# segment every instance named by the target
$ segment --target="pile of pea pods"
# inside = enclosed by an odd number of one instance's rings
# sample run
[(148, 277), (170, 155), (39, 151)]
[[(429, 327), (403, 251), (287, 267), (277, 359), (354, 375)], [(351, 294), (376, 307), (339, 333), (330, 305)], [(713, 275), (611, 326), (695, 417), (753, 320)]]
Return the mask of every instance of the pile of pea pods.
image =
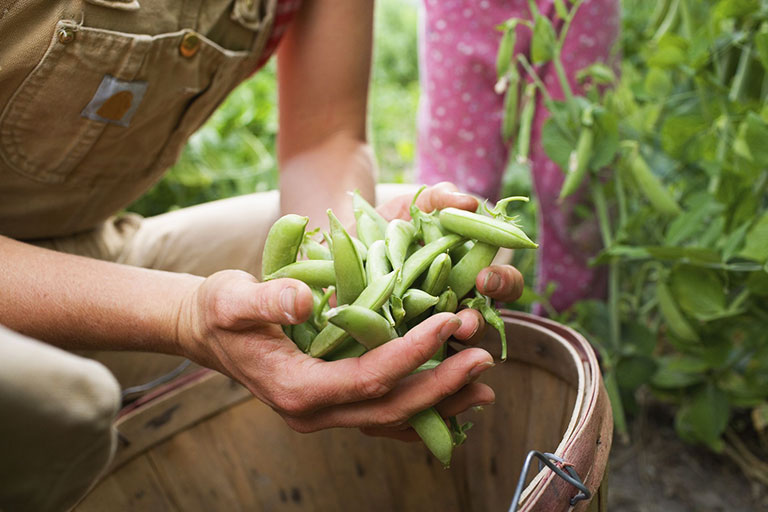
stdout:
[[(412, 327), (432, 315), (441, 312), (454, 312), (461, 306), (478, 309), (488, 323), (499, 331), (502, 345), (501, 360), (506, 359), (506, 339), (503, 321), (489, 299), (475, 290), (475, 281), (479, 272), (490, 264), (501, 247), (516, 249), (532, 249), (538, 247), (506, 212), (509, 201), (528, 200), (524, 197), (510, 197), (497, 202), (493, 210), (483, 203), (475, 213), (449, 207), (426, 214), (416, 207), (417, 193), (410, 207), (411, 220), (386, 220), (356, 191), (353, 195), (357, 236), (352, 236), (329, 209), (330, 232), (322, 234), (325, 243), (316, 240), (317, 230), (307, 232), (308, 217), (291, 214), (283, 216), (274, 223), (267, 236), (262, 261), (262, 279), (295, 278), (309, 285), (314, 295), (314, 312), (305, 323), (283, 326), (285, 333), (303, 351), (314, 357), (331, 360), (358, 356), (404, 334)], [(449, 466), (454, 447), (466, 440), (465, 430), (472, 425), (460, 425), (455, 418), (450, 418), (450, 428), (433, 407), (414, 416), (408, 421), (430, 450), (445, 467)], [(445, 356), (444, 347), (416, 371), (435, 368)], [(335, 295), (336, 306), (331, 308), (329, 300)]]

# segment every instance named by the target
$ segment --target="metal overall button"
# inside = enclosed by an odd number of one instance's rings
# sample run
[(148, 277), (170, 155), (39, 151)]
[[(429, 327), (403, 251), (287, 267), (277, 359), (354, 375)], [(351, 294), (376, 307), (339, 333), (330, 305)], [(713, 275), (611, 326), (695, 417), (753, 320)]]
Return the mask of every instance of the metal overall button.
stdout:
[(183, 37), (179, 47), (179, 51), (182, 56), (186, 58), (190, 58), (194, 57), (197, 53), (201, 45), (201, 39), (196, 33), (192, 32), (187, 32)]
[(63, 44), (67, 44), (71, 42), (75, 39), (75, 34), (76, 34), (75, 30), (70, 27), (61, 27), (57, 32), (57, 37), (59, 41)]

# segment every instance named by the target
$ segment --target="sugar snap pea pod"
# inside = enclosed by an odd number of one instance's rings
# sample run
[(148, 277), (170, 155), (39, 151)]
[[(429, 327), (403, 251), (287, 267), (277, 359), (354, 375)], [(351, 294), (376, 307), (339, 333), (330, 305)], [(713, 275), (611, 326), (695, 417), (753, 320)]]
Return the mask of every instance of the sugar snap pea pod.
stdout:
[(385, 232), (385, 236), (386, 252), (390, 262), (394, 268), (402, 267), (405, 260), (410, 245), (413, 243), (416, 232), (416, 228), (412, 223), (399, 219), (395, 219), (389, 223)]
[(268, 275), (287, 265), (296, 261), (299, 248), (303, 242), (305, 229), (308, 222), (308, 217), (292, 214), (288, 214), (278, 219), (271, 227), (268, 233), (262, 255), (262, 276)]
[(336, 295), (338, 304), (351, 304), (366, 287), (365, 274), (362, 258), (352, 238), (329, 208), (327, 211), (330, 223), (332, 244), (331, 249), (333, 256), (333, 263), (336, 280)]
[(335, 284), (336, 278), (334, 267), (334, 262), (325, 260), (300, 260), (285, 266), (270, 274), (264, 276), (264, 281), (282, 278), (292, 278), (300, 280), (309, 285), (323, 288)]
[(451, 258), (453, 266), (465, 255), (469, 252), (470, 249), (474, 246), (475, 242), (471, 240), (469, 240), (449, 251), (448, 253)]
[(281, 327), (284, 333), (288, 338), (292, 338), (292, 335), (293, 325), (282, 325)]
[(353, 338), (367, 349), (371, 350), (399, 336), (387, 320), (382, 316), (370, 309), (359, 306), (349, 305), (344, 305), (331, 309), (327, 314), (328, 321), (332, 324), (343, 329)]
[(439, 218), (443, 227), (451, 232), (496, 246), (517, 249), (538, 247), (522, 230), (510, 222), (450, 207), (440, 211)]
[(347, 337), (337, 348), (321, 358), (327, 361), (333, 361), (350, 358), (358, 357), (365, 353), (367, 349), (355, 340), (349, 337)]
[(368, 257), (365, 266), (367, 281), (370, 283), (375, 279), (391, 272), (391, 267), (386, 252), (386, 246), (384, 240), (377, 240), (368, 248)]
[(402, 298), (405, 315), (404, 320), (407, 321), (414, 318), (423, 313), (433, 306), (439, 301), (438, 297), (431, 295), (424, 291), (419, 289), (414, 288), (406, 291)]
[(422, 247), (407, 259), (404, 263), (401, 278), (398, 282), (395, 288), (394, 295), (401, 297), (403, 294), (429, 266), (435, 257), (462, 243), (465, 239), (461, 236), (456, 234), (449, 234)]
[(293, 326), (291, 338), (294, 342), (302, 351), (306, 352), (312, 341), (318, 333), (317, 329), (313, 326), (311, 322), (307, 321), (297, 325)]
[(430, 359), (424, 363), (417, 368), (413, 373), (418, 373), (422, 371), (429, 370), (436, 368), (442, 361), (437, 359)]
[(635, 152), (630, 158), (629, 163), (629, 168), (640, 189), (655, 209), (660, 213), (667, 216), (673, 216), (681, 213), (681, 209), (670, 192), (654, 174), (647, 163), (639, 153)]
[(384, 239), (384, 232), (376, 222), (367, 214), (361, 210), (355, 210), (356, 223), (357, 233), (360, 240), (369, 248), (375, 241)]
[(437, 458), (446, 469), (450, 466), (454, 443), (451, 432), (438, 412), (433, 408), (429, 408), (413, 416), (408, 421), (428, 448)]
[(448, 279), (448, 285), (455, 293), (459, 297), (463, 297), (474, 288), (476, 278), (481, 270), (491, 264), (498, 251), (498, 247), (490, 244), (478, 241), (470, 250), (451, 270)]
[(576, 148), (570, 153), (568, 163), (566, 176), (559, 195), (560, 200), (576, 192), (584, 181), (587, 175), (589, 166), (589, 162), (593, 154), (594, 135), (591, 108), (586, 108), (582, 115), (582, 125)]
[(350, 237), (358, 252), (363, 263), (367, 260), (367, 254), (368, 250), (366, 244), (356, 237), (350, 236)]
[[(379, 278), (368, 285), (353, 303), (354, 305), (365, 307), (374, 311), (380, 309), (383, 305), (390, 297), (394, 289), (399, 274), (399, 270), (395, 270), (386, 275)], [(341, 344), (347, 337), (346, 331), (334, 325), (329, 324), (319, 332), (317, 336), (311, 345), (309, 353), (312, 357), (321, 357), (329, 353)]]
[[(377, 240), (369, 247), (368, 254), (368, 258), (365, 265), (367, 282), (371, 283), (377, 278), (391, 272), (391, 268), (386, 253), (386, 248), (384, 240)], [(381, 309), (382, 314), (390, 323), (394, 327), (395, 321), (391, 311), (390, 302), (385, 302)]]
[(367, 214), (370, 218), (376, 222), (382, 232), (384, 233), (389, 222), (360, 194), (359, 190), (355, 190), (353, 194), (353, 206), (354, 210), (361, 210)]
[(332, 260), (331, 252), (329, 248), (312, 239), (306, 239), (302, 245), (302, 250), (306, 257), (311, 260)]
[(452, 266), (450, 256), (446, 253), (441, 253), (432, 262), (429, 267), (425, 278), (420, 288), (431, 295), (438, 295), (444, 291), (447, 285)]
[(421, 227), (422, 239), (426, 245), (448, 234), (443, 229), (440, 223), (436, 212), (432, 213), (424, 216), (421, 222)]
[(438, 297), (438, 301), (435, 305), (435, 313), (443, 312), (447, 312), (454, 313), (458, 307), (458, 297), (456, 293), (449, 287)]

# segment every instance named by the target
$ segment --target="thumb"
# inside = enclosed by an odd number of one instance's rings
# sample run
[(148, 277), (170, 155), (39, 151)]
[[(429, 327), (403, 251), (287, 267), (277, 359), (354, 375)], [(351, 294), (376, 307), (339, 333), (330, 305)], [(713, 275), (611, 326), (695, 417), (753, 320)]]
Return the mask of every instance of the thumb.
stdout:
[(247, 318), (252, 321), (265, 323), (290, 324), (299, 324), (306, 320), (311, 314), (313, 307), (313, 298), (310, 288), (304, 283), (295, 279), (283, 278), (265, 282), (252, 282), (236, 287), (231, 291), (236, 295), (231, 299), (244, 305), (248, 308)]

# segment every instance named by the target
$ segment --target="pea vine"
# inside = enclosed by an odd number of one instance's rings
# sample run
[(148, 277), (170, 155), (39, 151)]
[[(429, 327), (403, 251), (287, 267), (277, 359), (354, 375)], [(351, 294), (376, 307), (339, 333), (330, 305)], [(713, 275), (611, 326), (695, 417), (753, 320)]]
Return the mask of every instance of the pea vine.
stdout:
[[(751, 476), (768, 484), (768, 465), (759, 462), (746, 446), (768, 453), (768, 148), (768, 8), (767, 0), (670, 0), (625, 4), (620, 67), (598, 61), (577, 74), (583, 93), (573, 91), (563, 69), (562, 49), (568, 30), (583, 1), (557, 1), (551, 20), (530, 1), (531, 18), (510, 19), (498, 28), (503, 32), (499, 49), (497, 92), (506, 95), (502, 134), (512, 147), (511, 169), (529, 168), (531, 108), (538, 94), (551, 115), (542, 128), (542, 149), (566, 173), (560, 197), (566, 198), (578, 190), (588, 191), (589, 214), (599, 226), (604, 248), (592, 263), (608, 267), (607, 301), (582, 301), (558, 317), (587, 333), (602, 356), (605, 383), (612, 401), (617, 433), (628, 436), (626, 414), (637, 410), (637, 389), (644, 388), (676, 408), (675, 425), (679, 436), (741, 461)], [(537, 73), (545, 64), (553, 67), (563, 92), (563, 100), (550, 96)], [(532, 31), (529, 54), (514, 53), (515, 37), (524, 30)]]

